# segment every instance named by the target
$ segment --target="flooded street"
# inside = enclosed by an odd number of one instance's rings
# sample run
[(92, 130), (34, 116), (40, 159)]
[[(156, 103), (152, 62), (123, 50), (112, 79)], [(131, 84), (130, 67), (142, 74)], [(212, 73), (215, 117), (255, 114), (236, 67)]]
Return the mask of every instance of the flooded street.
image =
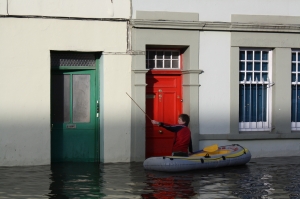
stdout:
[(226, 198), (241, 198), (245, 199), (272, 198), (288, 198), (293, 199), (300, 198), (300, 157), (282, 157), (278, 158), (263, 158), (253, 159), (247, 164), (243, 166), (230, 167), (175, 173), (168, 173), (149, 171), (144, 170), (142, 163), (124, 163), (106, 164), (84, 163), (62, 163), (45, 166), (13, 167), (0, 167), (0, 198), (150, 198), (199, 198), (203, 199)]

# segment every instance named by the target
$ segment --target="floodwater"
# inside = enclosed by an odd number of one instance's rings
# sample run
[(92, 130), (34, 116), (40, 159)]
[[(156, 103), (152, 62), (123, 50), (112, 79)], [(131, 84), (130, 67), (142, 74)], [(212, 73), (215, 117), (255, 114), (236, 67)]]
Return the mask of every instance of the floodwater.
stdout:
[(279, 158), (264, 158), (252, 159), (247, 165), (176, 173), (169, 173), (149, 171), (144, 170), (142, 163), (116, 163), (112, 164), (92, 163), (62, 163), (45, 166), (5, 167), (0, 167), (0, 198), (92, 198), (157, 198), (161, 199), (176, 198), (190, 198), (213, 199), (220, 198), (265, 199), (286, 198), (293, 199), (300, 198), (300, 157), (281, 157)]

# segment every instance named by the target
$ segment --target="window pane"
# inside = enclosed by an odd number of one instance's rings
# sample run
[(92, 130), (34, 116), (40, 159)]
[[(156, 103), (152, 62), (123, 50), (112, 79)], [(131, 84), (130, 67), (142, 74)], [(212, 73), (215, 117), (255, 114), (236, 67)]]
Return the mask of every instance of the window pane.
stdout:
[(247, 51), (247, 60), (253, 60), (253, 51)]
[(172, 68), (179, 68), (179, 61), (177, 60), (172, 60)]
[(292, 61), (296, 61), (296, 53), (294, 51), (292, 54)]
[(51, 96), (52, 98), (51, 103), (52, 101), (51, 108), (51, 116), (52, 122), (57, 122), (61, 123), (70, 121), (70, 75), (54, 75), (50, 78), (52, 78), (51, 83)]
[(267, 81), (268, 75), (268, 73), (262, 73), (262, 77), (263, 81)]
[(155, 68), (155, 61), (153, 60), (149, 60), (149, 68)]
[(254, 81), (260, 81), (260, 73), (254, 73)]
[(291, 104), (292, 108), (291, 121), (294, 122), (300, 122), (300, 86), (296, 85), (292, 85), (292, 89)]
[(262, 53), (262, 60), (268, 60), (268, 52), (264, 51)]
[(245, 75), (244, 73), (240, 73), (239, 80), (240, 81), (244, 81)]
[(156, 68), (163, 68), (163, 60), (157, 60), (157, 63)]
[(299, 63), (295, 65), (298, 65), (298, 71), (296, 72), (300, 72), (300, 63)]
[(240, 51), (240, 60), (245, 60), (245, 51)]
[(247, 79), (247, 81), (251, 81), (252, 79), (252, 73), (247, 73), (246, 81)]
[(255, 51), (255, 60), (260, 60), (260, 57), (261, 51)]
[(55, 53), (51, 53), (51, 66), (52, 68), (56, 68), (64, 66), (71, 66), (76, 67), (83, 66), (92, 67), (96, 65), (96, 63), (95, 54), (91, 53), (85, 53), (67, 52), (59, 52)]
[(245, 62), (240, 62), (240, 70), (243, 71), (245, 70)]
[(247, 62), (247, 70), (250, 71), (248, 70), (252, 71), (252, 68), (253, 62)]
[(240, 85), (239, 110), (239, 122), (257, 122), (266, 121), (266, 99), (267, 90), (266, 86), (260, 85), (251, 85), (247, 84), (249, 85)]
[(73, 75), (73, 122), (90, 122), (90, 75)]
[(172, 59), (179, 59), (179, 52), (172, 52)]
[(262, 70), (264, 71), (268, 71), (268, 63), (267, 62), (263, 62), (262, 65)]
[(297, 55), (298, 53), (298, 60), (296, 61), (300, 62), (300, 53), (298, 51)]
[(165, 54), (165, 59), (171, 59), (171, 52), (170, 51), (166, 51)]
[(292, 63), (292, 72), (296, 72), (296, 63)]
[(296, 80), (296, 74), (292, 74), (292, 82), (295, 82)]
[(164, 64), (164, 68), (171, 68), (171, 64), (170, 60), (165, 60)]
[(256, 71), (260, 71), (260, 62), (255, 62), (254, 65), (255, 63), (254, 70)]
[(163, 51), (157, 51), (157, 59), (163, 59)]
[(146, 67), (150, 69), (157, 68), (155, 69), (160, 69), (164, 68), (169, 69), (173, 68), (176, 69), (180, 68), (179, 64), (181, 63), (179, 61), (180, 57), (180, 53), (179, 51), (167, 50), (159, 50), (155, 51), (151, 50), (147, 50), (146, 55)]
[(155, 51), (149, 51), (149, 59), (155, 59)]

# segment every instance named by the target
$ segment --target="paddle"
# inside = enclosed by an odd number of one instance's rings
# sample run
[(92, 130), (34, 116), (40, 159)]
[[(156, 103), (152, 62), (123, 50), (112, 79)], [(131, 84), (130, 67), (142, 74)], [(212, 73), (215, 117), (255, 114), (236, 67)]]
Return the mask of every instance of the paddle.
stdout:
[(218, 149), (218, 145), (217, 144), (213, 144), (215, 145), (208, 146), (203, 149), (203, 151), (211, 153), (217, 151)]

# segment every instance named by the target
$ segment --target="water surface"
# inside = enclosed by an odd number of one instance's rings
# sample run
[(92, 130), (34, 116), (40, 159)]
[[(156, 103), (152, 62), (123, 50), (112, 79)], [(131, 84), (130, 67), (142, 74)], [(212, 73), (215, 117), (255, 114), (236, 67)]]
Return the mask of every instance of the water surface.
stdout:
[(247, 165), (176, 173), (169, 173), (150, 171), (144, 170), (142, 163), (116, 163), (112, 164), (92, 163), (60, 163), (44, 166), (8, 167), (0, 167), (0, 198), (107, 198), (158, 198), (162, 199), (173, 198), (197, 198), (201, 199), (230, 198), (256, 199), (261, 198), (265, 198), (273, 199), (278, 198), (282, 199), (286, 198), (293, 199), (300, 198), (300, 157), (282, 157), (278, 158), (264, 158), (252, 159)]

